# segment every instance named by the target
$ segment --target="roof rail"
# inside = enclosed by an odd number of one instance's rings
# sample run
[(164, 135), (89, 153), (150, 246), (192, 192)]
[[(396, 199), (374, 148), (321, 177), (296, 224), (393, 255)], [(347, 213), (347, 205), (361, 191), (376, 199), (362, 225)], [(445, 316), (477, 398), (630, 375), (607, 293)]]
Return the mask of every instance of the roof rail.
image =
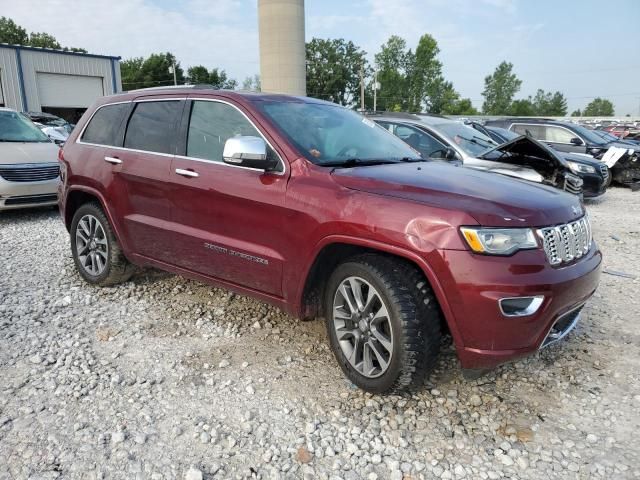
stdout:
[(217, 90), (218, 88), (213, 85), (205, 84), (186, 84), (182, 85), (172, 85), (162, 86), (148, 87), (137, 89), (127, 91), (129, 92), (133, 92), (152, 91), (161, 90), (184, 89), (213, 89)]

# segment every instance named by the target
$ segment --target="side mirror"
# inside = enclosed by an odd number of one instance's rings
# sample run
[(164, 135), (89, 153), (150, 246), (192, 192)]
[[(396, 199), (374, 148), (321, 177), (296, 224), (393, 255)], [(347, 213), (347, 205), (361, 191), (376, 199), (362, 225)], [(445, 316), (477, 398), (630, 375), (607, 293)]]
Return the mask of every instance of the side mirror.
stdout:
[(447, 147), (445, 150), (445, 159), (448, 160), (452, 160), (456, 159), (456, 153), (454, 149), (450, 147)]
[(275, 163), (267, 159), (267, 146), (265, 142), (262, 138), (254, 136), (236, 136), (228, 139), (225, 143), (223, 153), (223, 159), (225, 163), (232, 165), (247, 167), (265, 170), (269, 170), (275, 167)]
[(572, 145), (579, 146), (583, 145), (583, 141), (578, 137), (575, 137), (571, 138), (570, 142)]

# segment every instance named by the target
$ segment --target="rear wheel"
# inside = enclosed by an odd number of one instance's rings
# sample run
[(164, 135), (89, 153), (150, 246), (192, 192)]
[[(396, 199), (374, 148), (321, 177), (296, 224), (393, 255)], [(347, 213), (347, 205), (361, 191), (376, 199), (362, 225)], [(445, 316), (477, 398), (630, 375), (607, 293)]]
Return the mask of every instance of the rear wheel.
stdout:
[(375, 254), (366, 254), (352, 259), (338, 266), (329, 279), (325, 300), (325, 314), (330, 342), (338, 363), (348, 378), (361, 389), (374, 393), (400, 391), (413, 386), (420, 386), (424, 378), (434, 367), (438, 353), (441, 333), (439, 309), (430, 289), (421, 273), (414, 267), (402, 261)]
[(134, 267), (127, 260), (122, 252), (108, 220), (101, 207), (95, 203), (88, 203), (80, 207), (74, 215), (70, 229), (72, 254), (79, 273), (88, 283), (104, 286), (113, 285), (128, 280), (134, 271)]

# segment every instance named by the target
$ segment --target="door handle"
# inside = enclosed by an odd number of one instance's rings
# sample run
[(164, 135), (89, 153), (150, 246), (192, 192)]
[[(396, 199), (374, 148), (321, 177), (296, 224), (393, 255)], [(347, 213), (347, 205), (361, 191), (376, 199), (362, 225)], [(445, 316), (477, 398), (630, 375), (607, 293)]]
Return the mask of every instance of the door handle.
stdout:
[(118, 158), (115, 157), (105, 156), (103, 160), (114, 165), (122, 164), (122, 160)]
[(175, 170), (176, 174), (186, 177), (194, 178), (196, 177), (200, 177), (198, 173), (192, 170), (180, 169), (179, 168)]

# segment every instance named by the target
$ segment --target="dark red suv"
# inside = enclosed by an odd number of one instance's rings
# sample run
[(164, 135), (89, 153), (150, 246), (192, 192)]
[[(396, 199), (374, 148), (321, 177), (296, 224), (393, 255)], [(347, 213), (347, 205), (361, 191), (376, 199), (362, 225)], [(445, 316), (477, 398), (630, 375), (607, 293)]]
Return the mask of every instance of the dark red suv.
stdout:
[(413, 149), (371, 121), (343, 107), (313, 99), (197, 88), (143, 90), (104, 98), (86, 112), (62, 150), (61, 212), (71, 237), (71, 249), (79, 272), (91, 284), (108, 285), (128, 279), (135, 265), (156, 267), (259, 298), (302, 318), (325, 317), (331, 346), (342, 369), (357, 386), (372, 392), (396, 391), (420, 381), (434, 365), (443, 333), (452, 335), (464, 371), (475, 373), (532, 352), (563, 337), (577, 322), (581, 308), (597, 288), (602, 257), (592, 238), (589, 221), (579, 199), (558, 190), (497, 175), (423, 160)]

